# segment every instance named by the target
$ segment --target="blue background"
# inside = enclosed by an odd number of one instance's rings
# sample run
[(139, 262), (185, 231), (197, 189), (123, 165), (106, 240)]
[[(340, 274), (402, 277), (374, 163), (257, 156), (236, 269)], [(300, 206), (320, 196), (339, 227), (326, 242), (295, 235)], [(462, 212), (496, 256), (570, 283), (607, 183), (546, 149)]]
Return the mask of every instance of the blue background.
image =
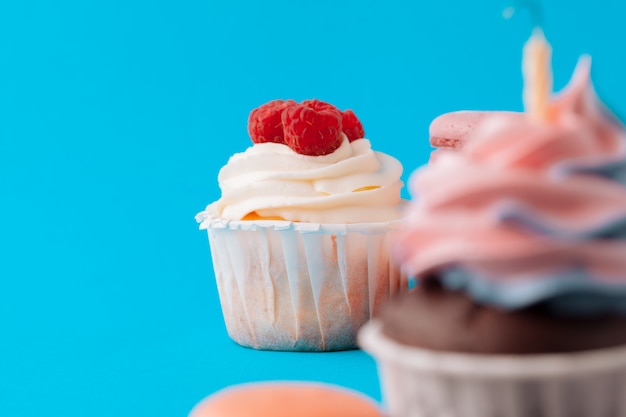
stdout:
[[(200, 398), (230, 384), (257, 380), (298, 379), (333, 382), (381, 399), (374, 361), (361, 351), (321, 354), (258, 352), (238, 347), (227, 338), (217, 297), (206, 234), (197, 230), (193, 215), (219, 196), (216, 175), (230, 155), (249, 147), (246, 126), (249, 110), (273, 98), (320, 99), (355, 110), (375, 148), (398, 157), (405, 167), (405, 177), (428, 159), (428, 124), (438, 114), (459, 109), (521, 109), (520, 49), (530, 32), (530, 19), (525, 11), (506, 22), (500, 15), (508, 0), (432, 2), (347, 0), (287, 1), (157, 1), (123, 0), (66, 1), (4, 0), (0, 6), (0, 416), (184, 416)], [(553, 46), (555, 88), (564, 86), (581, 52), (594, 57), (593, 73), (597, 90), (618, 114), (626, 112), (626, 59), (622, 1), (545, 1), (546, 36)]]

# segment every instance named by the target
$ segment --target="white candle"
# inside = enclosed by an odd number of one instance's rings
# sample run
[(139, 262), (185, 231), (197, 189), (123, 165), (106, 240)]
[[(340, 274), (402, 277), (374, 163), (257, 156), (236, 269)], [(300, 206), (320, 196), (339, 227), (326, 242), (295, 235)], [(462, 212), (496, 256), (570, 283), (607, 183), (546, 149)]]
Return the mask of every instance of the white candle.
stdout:
[(525, 110), (532, 119), (540, 121), (548, 119), (548, 107), (549, 99), (552, 89), (551, 48), (546, 40), (541, 28), (536, 27), (531, 36), (524, 46), (522, 70), (524, 79), (523, 100)]

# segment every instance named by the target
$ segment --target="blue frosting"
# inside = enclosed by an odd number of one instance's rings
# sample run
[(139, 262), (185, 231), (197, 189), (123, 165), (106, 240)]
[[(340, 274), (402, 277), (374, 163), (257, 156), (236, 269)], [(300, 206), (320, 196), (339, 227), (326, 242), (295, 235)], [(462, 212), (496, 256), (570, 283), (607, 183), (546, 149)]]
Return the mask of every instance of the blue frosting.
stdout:
[(626, 283), (619, 285), (600, 282), (591, 279), (584, 269), (580, 267), (574, 266), (559, 274), (548, 277), (540, 277), (534, 276), (517, 280), (504, 282), (475, 275), (465, 269), (458, 267), (452, 267), (444, 269), (439, 272), (440, 279), (444, 286), (452, 290), (460, 290), (467, 293), (478, 302), (493, 305), (506, 310), (514, 310), (530, 306), (541, 302), (556, 314), (571, 316), (588, 316), (603, 313), (614, 313), (626, 315)]
[(565, 177), (574, 174), (583, 174), (596, 175), (622, 184), (626, 184), (626, 161), (622, 159), (599, 165), (593, 164), (593, 165), (582, 163), (584, 162), (565, 162), (554, 166), (552, 170), (552, 175), (558, 178)]
[(602, 224), (598, 224), (596, 228), (587, 230), (581, 229), (560, 227), (548, 217), (542, 217), (530, 207), (516, 200), (509, 200), (494, 209), (493, 214), (497, 221), (514, 223), (527, 229), (537, 235), (549, 236), (555, 238), (573, 240), (587, 240), (596, 238), (609, 239), (626, 239), (626, 207), (623, 208), (623, 215), (608, 219)]

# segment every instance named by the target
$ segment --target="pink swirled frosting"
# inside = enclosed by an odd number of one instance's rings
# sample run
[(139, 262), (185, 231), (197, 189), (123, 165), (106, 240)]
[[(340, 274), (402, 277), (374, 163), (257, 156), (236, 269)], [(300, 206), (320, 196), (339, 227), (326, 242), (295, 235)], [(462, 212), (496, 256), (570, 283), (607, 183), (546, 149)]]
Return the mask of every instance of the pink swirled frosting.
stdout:
[(598, 99), (590, 82), (590, 59), (582, 57), (566, 90), (551, 100), (547, 120), (538, 122), (529, 118), (494, 112), (474, 133), (463, 151), (443, 155), (434, 162), (412, 174), (409, 186), (414, 198), (407, 212), (406, 229), (398, 238), (396, 247), (399, 258), (410, 273), (420, 277), (435, 271), (447, 286), (464, 289), (478, 300), (507, 308), (518, 308), (547, 300), (568, 299), (565, 310), (595, 310), (608, 308), (626, 311), (626, 134), (623, 127)]

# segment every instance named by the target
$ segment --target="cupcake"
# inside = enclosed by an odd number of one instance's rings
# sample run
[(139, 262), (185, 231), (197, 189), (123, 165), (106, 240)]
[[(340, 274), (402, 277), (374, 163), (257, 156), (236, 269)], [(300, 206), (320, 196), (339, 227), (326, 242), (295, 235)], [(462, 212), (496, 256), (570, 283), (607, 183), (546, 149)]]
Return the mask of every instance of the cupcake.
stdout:
[[(412, 175), (410, 185), (413, 198), (394, 250), (406, 270), (420, 279), (416, 289), (391, 301), (379, 316), (362, 329), (360, 344), (377, 359), (385, 398), (391, 417), (426, 416), (467, 417), (614, 417), (626, 415), (626, 135), (623, 126), (596, 97), (590, 81), (590, 59), (582, 57), (567, 88), (554, 98), (547, 95), (542, 103), (541, 91), (527, 91), (526, 113), (512, 118), (497, 112), (486, 115), (460, 151), (447, 153)], [(526, 74), (527, 85), (538, 81)]]
[(308, 100), (298, 103), (291, 100), (275, 100), (251, 111), (248, 126), (253, 145), (243, 152), (233, 155), (218, 174), (222, 197), (196, 216), (201, 228), (207, 230), (221, 305), (229, 336), (240, 345), (257, 349), (296, 351), (331, 351), (357, 348), (356, 331), (378, 311), (381, 304), (396, 292), (407, 289), (407, 279), (388, 255), (388, 235), (398, 226), (403, 210), (400, 196), (402, 165), (393, 157), (373, 150), (360, 122), (351, 110), (341, 111), (333, 105), (317, 100)]
[(205, 398), (192, 411), (188, 417), (343, 417), (382, 417), (377, 405), (374, 401), (364, 395), (348, 389), (332, 385), (312, 382), (266, 382), (239, 385), (227, 388)]

